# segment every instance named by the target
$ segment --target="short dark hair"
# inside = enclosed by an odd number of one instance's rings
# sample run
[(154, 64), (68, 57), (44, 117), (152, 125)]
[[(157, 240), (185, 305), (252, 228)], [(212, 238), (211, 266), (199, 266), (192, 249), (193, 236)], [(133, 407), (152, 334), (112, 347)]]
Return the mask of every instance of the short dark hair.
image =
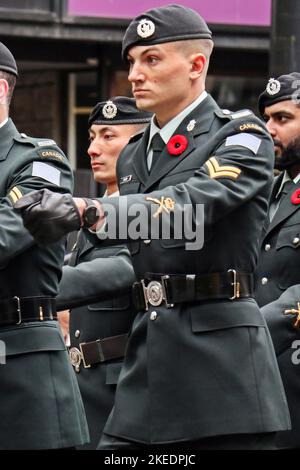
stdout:
[(7, 105), (9, 106), (11, 101), (16, 83), (16, 77), (14, 74), (1, 70), (0, 71), (0, 79), (3, 79), (7, 81), (9, 88), (9, 90), (7, 96)]

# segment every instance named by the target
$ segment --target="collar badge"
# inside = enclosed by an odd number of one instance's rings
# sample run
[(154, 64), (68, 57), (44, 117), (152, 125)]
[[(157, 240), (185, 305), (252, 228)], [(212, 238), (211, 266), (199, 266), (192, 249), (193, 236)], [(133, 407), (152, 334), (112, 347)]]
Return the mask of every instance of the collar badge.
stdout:
[(188, 124), (186, 129), (190, 132), (191, 131), (195, 128), (196, 122), (196, 120), (192, 119), (194, 120), (191, 120)]

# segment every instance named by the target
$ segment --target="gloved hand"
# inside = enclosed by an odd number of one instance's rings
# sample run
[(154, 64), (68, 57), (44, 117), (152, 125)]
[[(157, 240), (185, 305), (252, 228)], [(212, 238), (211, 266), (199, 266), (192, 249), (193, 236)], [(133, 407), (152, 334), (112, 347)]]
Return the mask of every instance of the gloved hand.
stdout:
[(81, 226), (81, 219), (80, 214), (74, 201), (70, 194), (62, 194), (51, 192), (48, 188), (31, 192), (24, 196), (15, 203), (14, 208), (20, 211), (23, 219), (24, 225), (35, 239), (41, 245), (58, 241), (66, 234), (74, 230), (78, 230)]

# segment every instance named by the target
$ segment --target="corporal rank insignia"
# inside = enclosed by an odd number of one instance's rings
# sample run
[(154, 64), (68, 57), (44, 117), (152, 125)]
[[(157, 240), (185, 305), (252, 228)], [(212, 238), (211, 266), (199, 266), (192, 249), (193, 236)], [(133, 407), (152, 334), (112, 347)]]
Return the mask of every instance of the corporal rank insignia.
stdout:
[(20, 199), (23, 195), (20, 189), (16, 186), (12, 188), (8, 194), (8, 196), (11, 202), (14, 204)]
[(231, 166), (220, 166), (216, 158), (215, 157), (211, 157), (205, 164), (207, 167), (209, 172), (210, 178), (214, 179), (223, 178), (228, 178), (234, 180), (236, 180), (239, 176), (241, 172), (239, 168)]
[(147, 38), (153, 35), (155, 31), (155, 25), (151, 20), (144, 18), (139, 23), (137, 27), (137, 35), (143, 38)]
[(169, 214), (171, 210), (172, 211), (173, 211), (175, 206), (175, 202), (172, 198), (168, 197), (162, 197), (159, 199), (150, 197), (146, 197), (145, 199), (156, 204), (159, 206), (155, 213), (153, 215), (154, 218), (156, 218), (163, 212)]
[(113, 119), (116, 115), (118, 110), (116, 105), (110, 100), (109, 99), (103, 107), (102, 112), (102, 113), (106, 119)]
[(266, 87), (266, 90), (269, 95), (273, 95), (277, 94), (280, 90), (281, 89), (281, 85), (279, 81), (273, 78), (270, 78)]

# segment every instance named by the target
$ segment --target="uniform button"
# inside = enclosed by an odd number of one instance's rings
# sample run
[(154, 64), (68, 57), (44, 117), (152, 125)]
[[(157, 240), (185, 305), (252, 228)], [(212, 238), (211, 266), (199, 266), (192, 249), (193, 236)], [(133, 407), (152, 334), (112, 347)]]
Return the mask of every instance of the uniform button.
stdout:
[(150, 315), (150, 320), (154, 321), (155, 320), (157, 319), (157, 315), (158, 316), (156, 311), (152, 311)]
[(299, 243), (300, 239), (297, 237), (295, 237), (292, 242), (295, 246), (296, 245)]
[(270, 244), (266, 244), (265, 247), (265, 251), (269, 251), (271, 247), (271, 245)]
[(80, 330), (76, 330), (74, 335), (75, 335), (76, 338), (79, 338), (80, 334)]
[(151, 242), (151, 240), (147, 239), (148, 240), (144, 240), (144, 244), (147, 245), (149, 245)]
[(266, 285), (268, 283), (268, 279), (265, 277), (264, 276), (261, 280), (262, 285)]

